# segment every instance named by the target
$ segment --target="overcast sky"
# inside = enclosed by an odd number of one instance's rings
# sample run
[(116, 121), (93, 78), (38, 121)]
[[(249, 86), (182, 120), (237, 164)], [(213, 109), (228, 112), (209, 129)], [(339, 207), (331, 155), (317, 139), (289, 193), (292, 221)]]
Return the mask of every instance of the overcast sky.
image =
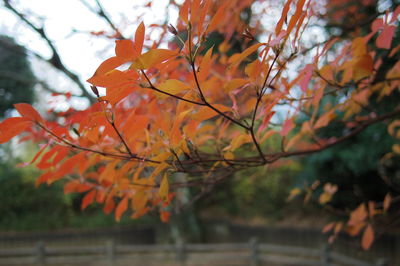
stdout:
[[(109, 39), (91, 36), (88, 32), (105, 30), (112, 33), (109, 27), (106, 23), (91, 12), (78, 0), (70, 0), (66, 1), (58, 0), (14, 0), (15, 5), (19, 11), (27, 15), (29, 19), (34, 21), (37, 26), (44, 26), (46, 33), (55, 44), (66, 66), (85, 80), (91, 76), (99, 64), (105, 59), (113, 55), (114, 42)], [(153, 0), (152, 10), (139, 8), (149, 0), (140, 0), (130, 1), (122, 0), (102, 1), (104, 8), (112, 18), (116, 25), (120, 26), (125, 36), (132, 36), (142, 19), (147, 26), (153, 23), (163, 23), (165, 19), (165, 8), (169, 1), (163, 0)], [(51, 53), (45, 42), (23, 22), (0, 4), (0, 33), (13, 37), (17, 42), (25, 47), (42, 55), (46, 58), (50, 57)], [(170, 22), (175, 24), (177, 17), (177, 11), (170, 10)], [(86, 0), (91, 6), (96, 7), (94, 1)], [(40, 69), (39, 65), (36, 70)]]

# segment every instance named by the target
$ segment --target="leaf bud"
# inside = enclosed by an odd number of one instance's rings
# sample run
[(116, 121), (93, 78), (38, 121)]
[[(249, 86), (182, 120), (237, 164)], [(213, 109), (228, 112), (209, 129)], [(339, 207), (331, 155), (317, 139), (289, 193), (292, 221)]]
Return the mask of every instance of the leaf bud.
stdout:
[(167, 27), (168, 31), (174, 35), (178, 35), (178, 32), (176, 28), (171, 24), (170, 23)]
[(254, 40), (255, 39), (249, 28), (246, 28), (243, 34), (244, 37), (250, 39), (250, 40)]
[(100, 97), (99, 94), (98, 90), (96, 86), (91, 85), (92, 92), (97, 96), (95, 97)]

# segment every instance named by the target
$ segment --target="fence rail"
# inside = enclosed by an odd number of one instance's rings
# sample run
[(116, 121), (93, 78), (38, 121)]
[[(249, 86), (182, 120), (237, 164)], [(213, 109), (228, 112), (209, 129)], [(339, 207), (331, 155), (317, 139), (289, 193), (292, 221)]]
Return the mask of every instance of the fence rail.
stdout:
[(80, 247), (55, 247), (47, 246), (42, 242), (38, 242), (34, 248), (0, 249), (0, 265), (87, 265), (95, 265), (120, 266), (125, 265), (246, 265), (256, 266), (267, 265), (281, 265), (328, 266), (341, 265), (364, 266), (380, 266), (389, 265), (383, 259), (373, 263), (363, 261), (340, 254), (330, 250), (328, 246), (318, 249), (259, 243), (256, 239), (252, 239), (247, 243), (200, 244), (187, 244), (180, 241), (174, 245), (118, 245), (113, 241), (108, 241), (103, 245)]

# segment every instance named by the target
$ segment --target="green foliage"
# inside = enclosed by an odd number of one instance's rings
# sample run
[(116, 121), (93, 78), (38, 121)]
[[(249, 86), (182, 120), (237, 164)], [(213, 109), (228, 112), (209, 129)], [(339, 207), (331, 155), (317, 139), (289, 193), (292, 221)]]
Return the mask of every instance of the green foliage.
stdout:
[(25, 48), (16, 44), (12, 38), (5, 36), (0, 36), (0, 117), (4, 115), (7, 110), (11, 109), (13, 104), (19, 102), (26, 102), (31, 103), (34, 98), (34, 92), (33, 90), (35, 82), (35, 78), (28, 61)]

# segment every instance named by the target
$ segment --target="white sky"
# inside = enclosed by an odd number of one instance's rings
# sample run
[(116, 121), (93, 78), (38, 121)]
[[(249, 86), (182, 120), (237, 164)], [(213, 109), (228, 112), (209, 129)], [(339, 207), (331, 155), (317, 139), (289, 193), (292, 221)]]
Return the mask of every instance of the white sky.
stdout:
[[(14, 0), (15, 5), (20, 12), (28, 15), (29, 20), (34, 21), (36, 26), (44, 26), (46, 33), (56, 46), (65, 66), (80, 76), (83, 81), (89, 78), (103, 60), (113, 55), (114, 42), (110, 39), (91, 36), (88, 32), (105, 30), (112, 34), (110, 27), (101, 19), (91, 12), (78, 0), (70, 0), (66, 1), (58, 0)], [(117, 26), (120, 26), (125, 36), (132, 36), (142, 19), (147, 27), (152, 23), (163, 23), (165, 19), (165, 8), (169, 1), (165, 0), (153, 0), (152, 10), (139, 8), (149, 0), (128, 1), (124, 0), (102, 0), (102, 5)], [(0, 5), (0, 33), (13, 37), (18, 43), (48, 59), (51, 53), (46, 43), (20, 19)], [(71, 91), (71, 82), (57, 79), (56, 83), (64, 83), (53, 87)], [(177, 17), (177, 11), (171, 9), (169, 21), (175, 24)], [(46, 70), (34, 64), (35, 72), (42, 72)], [(94, 0), (86, 0), (90, 5), (97, 8)], [(41, 73), (36, 73), (40, 79), (48, 79)], [(72, 33), (74, 29), (79, 32)]]

